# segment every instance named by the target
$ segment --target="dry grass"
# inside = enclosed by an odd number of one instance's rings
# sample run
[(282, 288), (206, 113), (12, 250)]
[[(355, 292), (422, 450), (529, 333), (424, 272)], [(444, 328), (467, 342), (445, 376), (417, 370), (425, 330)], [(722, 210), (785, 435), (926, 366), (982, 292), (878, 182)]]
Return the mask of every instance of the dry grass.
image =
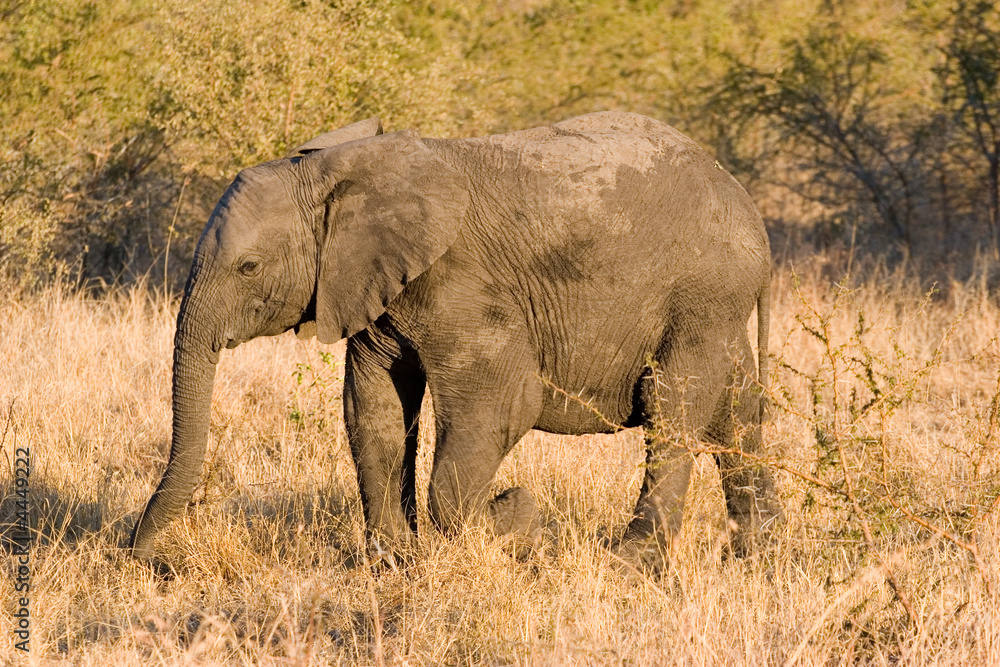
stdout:
[[(583, 664), (677, 665), (1000, 664), (1000, 601), (986, 589), (1000, 590), (996, 496), (1000, 487), (997, 408), (1000, 307), (981, 283), (951, 285), (927, 299), (910, 276), (883, 272), (849, 293), (837, 288), (815, 266), (775, 275), (772, 338), (775, 408), (766, 430), (770, 456), (787, 467), (777, 478), (788, 518), (779, 546), (768, 557), (736, 562), (724, 558), (726, 520), (717, 474), (710, 456), (698, 456), (676, 568), (666, 583), (620, 575), (601, 540), (623, 529), (642, 478), (640, 434), (570, 438), (532, 432), (512, 453), (499, 473), (498, 488), (523, 484), (537, 496), (554, 535), (546, 553), (520, 563), (507, 555), (501, 542), (473, 530), (451, 542), (429, 529), (423, 513), (419, 558), (410, 568), (373, 575), (365, 564), (356, 484), (340, 417), (339, 345), (325, 362), (318, 346), (286, 336), (252, 342), (222, 356), (216, 387), (206, 475), (190, 511), (159, 539), (158, 549), (174, 572), (163, 578), (118, 549), (161, 472), (169, 439), (169, 376), (175, 305), (138, 290), (95, 301), (54, 289), (36, 296), (4, 296), (0, 306), (0, 382), (3, 484), (12, 479), (14, 446), (31, 446), (33, 522), (31, 655), (17, 653), (8, 612), (0, 616), (0, 662), (103, 664)], [(426, 486), (433, 427), (425, 414), (419, 471)], [(14, 570), (0, 570), (0, 605), (13, 611)], [(6, 492), (0, 520), (11, 521), (12, 501)], [(859, 311), (869, 329), (858, 334)]]

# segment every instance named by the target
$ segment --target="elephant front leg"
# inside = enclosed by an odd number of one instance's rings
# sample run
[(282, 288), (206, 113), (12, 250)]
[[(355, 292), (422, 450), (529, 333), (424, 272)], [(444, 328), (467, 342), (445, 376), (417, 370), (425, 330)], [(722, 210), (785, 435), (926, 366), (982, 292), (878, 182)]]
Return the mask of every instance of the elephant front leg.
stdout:
[(357, 474), (365, 518), (367, 538), (371, 547), (400, 555), (411, 547), (416, 533), (416, 505), (415, 472), (419, 415), (426, 383), (418, 364), (405, 358), (394, 341), (375, 340), (365, 331), (349, 340), (345, 372), (344, 405), (346, 427)]
[(464, 522), (475, 517), (484, 517), (496, 535), (512, 535), (518, 555), (524, 555), (541, 535), (539, 514), (534, 498), (526, 488), (514, 487), (490, 498), (491, 483), (504, 457), (534, 424), (541, 409), (541, 392), (534, 378), (525, 380), (496, 378), (496, 386), (489, 390), (470, 394), (451, 393), (434, 396), (438, 420), (438, 436), (429, 490), (429, 513), (438, 528), (447, 535), (457, 533)]

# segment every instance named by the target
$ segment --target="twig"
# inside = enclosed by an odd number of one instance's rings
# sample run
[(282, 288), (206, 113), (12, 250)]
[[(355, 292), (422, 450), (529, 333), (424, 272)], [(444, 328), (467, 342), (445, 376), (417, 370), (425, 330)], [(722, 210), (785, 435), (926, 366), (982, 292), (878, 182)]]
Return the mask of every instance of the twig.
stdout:
[[(919, 628), (919, 620), (907, 596), (900, 586), (888, 564), (883, 560), (876, 547), (868, 518), (863, 511), (855, 493), (854, 484), (849, 467), (848, 455), (844, 447), (837, 419), (841, 404), (837, 358), (843, 356), (839, 349), (835, 349), (828, 334), (829, 318), (820, 320), (824, 335), (821, 339), (825, 345), (825, 353), (833, 375), (832, 381), (833, 393), (833, 431), (832, 436), (838, 455), (839, 465), (843, 473), (846, 496), (860, 522), (866, 545), (879, 561), (885, 574), (885, 578), (892, 588), (897, 598), (906, 611), (909, 620), (914, 628)], [(860, 419), (861, 414), (852, 422), (852, 427)], [(861, 334), (860, 330), (855, 335), (860, 339)], [(838, 301), (845, 292), (837, 296)], [(878, 400), (884, 400), (884, 395)]]
[(541, 376), (538, 376), (542, 383), (550, 387), (556, 393), (563, 395), (567, 401), (574, 401), (594, 414), (601, 422), (609, 427), (614, 434), (626, 429), (624, 427), (611, 421), (588, 401), (584, 401), (581, 396), (571, 394), (557, 385), (549, 379)]
[(176, 222), (182, 203), (184, 192), (190, 181), (190, 177), (186, 176), (182, 182), (182, 184), (169, 229), (164, 259), (164, 275), (163, 279), (164, 291), (164, 296), (169, 296), (168, 291), (168, 277), (169, 255), (172, 238), (175, 232), (175, 228)]
[[(988, 596), (992, 598), (994, 594), (992, 584), (987, 574), (986, 568), (979, 553), (978, 546), (972, 541), (967, 542), (952, 535), (946, 531), (915, 515), (907, 509), (898, 504), (891, 496), (886, 488), (885, 500), (912, 521), (957, 546), (969, 552), (983, 580)], [(988, 512), (995, 508), (1000, 500), (999, 495)]]
[(295, 88), (294, 81), (289, 87), (286, 110), (284, 121), (283, 134), (283, 140), (287, 147), (293, 116), (293, 107)]

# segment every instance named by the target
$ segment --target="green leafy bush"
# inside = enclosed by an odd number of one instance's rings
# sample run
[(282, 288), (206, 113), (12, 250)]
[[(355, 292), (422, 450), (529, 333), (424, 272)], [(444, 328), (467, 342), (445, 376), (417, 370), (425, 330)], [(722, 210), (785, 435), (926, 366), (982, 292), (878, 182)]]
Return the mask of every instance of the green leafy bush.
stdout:
[(996, 248), (1000, 171), (996, 138), (995, 46), (1000, 25), (990, 2), (943, 0), (898, 4), (800, 2), (735, 3), (730, 0), (674, 0), (667, 2), (548, 0), (467, 3), (456, 0), (353, 0), (177, 1), (155, 0), (31, 0), (0, 9), (0, 271), (26, 286), (65, 278), (80, 285), (141, 280), (176, 287), (183, 278), (194, 242), (215, 200), (239, 168), (283, 155), (289, 148), (323, 131), (378, 114), (390, 130), (411, 127), (430, 137), (510, 131), (605, 108), (632, 110), (666, 120), (704, 144), (749, 187), (773, 227), (829, 245), (850, 245), (862, 251), (939, 262), (944, 249), (944, 273), (966, 278), (977, 246)]

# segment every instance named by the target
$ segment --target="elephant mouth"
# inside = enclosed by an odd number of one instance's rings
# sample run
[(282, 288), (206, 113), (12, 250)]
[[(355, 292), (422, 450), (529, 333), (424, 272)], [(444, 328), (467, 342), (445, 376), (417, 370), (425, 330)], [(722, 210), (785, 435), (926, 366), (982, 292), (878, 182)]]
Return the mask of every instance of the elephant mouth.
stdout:
[(317, 332), (317, 326), (314, 320), (304, 322), (300, 322), (293, 327), (295, 335), (298, 339), (307, 340), (315, 336)]
[(307, 340), (317, 335), (316, 312), (316, 296), (315, 291), (314, 292), (304, 311), (303, 311), (297, 324), (292, 327), (297, 338), (303, 340)]

